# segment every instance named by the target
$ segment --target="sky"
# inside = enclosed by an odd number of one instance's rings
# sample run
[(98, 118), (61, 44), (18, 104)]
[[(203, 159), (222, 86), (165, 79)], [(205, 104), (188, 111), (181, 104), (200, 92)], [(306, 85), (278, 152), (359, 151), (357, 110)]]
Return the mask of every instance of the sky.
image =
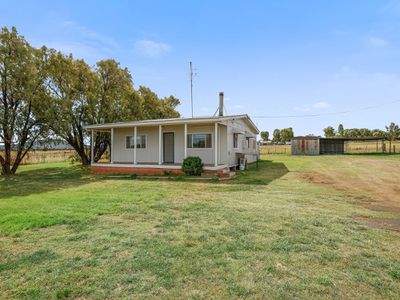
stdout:
[(249, 114), (260, 130), (272, 131), (276, 128), (293, 127), (295, 135), (322, 134), (322, 128), (343, 123), (345, 128), (361, 127), (382, 129), (391, 122), (400, 123), (400, 0), (346, 0), (324, 1), (317, 0), (223, 1), (194, 0), (190, 1), (71, 1), (0, 1), (0, 26), (15, 27), (34, 47), (45, 45), (83, 59), (91, 65), (102, 59), (113, 58), (131, 71), (135, 87), (142, 85), (149, 87), (161, 97), (174, 95), (182, 101), (178, 109), (184, 117), (191, 117), (190, 100), (189, 60), (196, 70), (193, 83), (195, 117), (213, 115), (218, 107), (218, 92), (223, 91), (225, 95), (225, 107), (228, 114)]

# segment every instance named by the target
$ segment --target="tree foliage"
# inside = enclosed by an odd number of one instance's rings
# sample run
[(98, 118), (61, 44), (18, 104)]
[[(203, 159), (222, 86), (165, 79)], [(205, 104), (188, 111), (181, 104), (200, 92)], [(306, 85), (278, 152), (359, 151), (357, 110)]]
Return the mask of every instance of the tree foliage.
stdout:
[(67, 56), (51, 49), (49, 57), (48, 77), (47, 84), (51, 97), (49, 113), (47, 117), (51, 121), (49, 125), (54, 133), (62, 138), (66, 141), (74, 148), (81, 159), (83, 165), (90, 164), (89, 156), (86, 151), (85, 140), (86, 133), (83, 126), (90, 121), (90, 105), (97, 105), (96, 98), (96, 78), (88, 65), (82, 60), (75, 60), (71, 55)]
[(283, 143), (285, 143), (290, 142), (294, 135), (293, 130), (290, 126), (289, 128), (285, 128), (280, 131), (281, 139), (279, 140)]
[(14, 174), (22, 160), (34, 143), (46, 130), (44, 115), (44, 111), (47, 107), (46, 100), (46, 90), (44, 87), (46, 58), (45, 49), (35, 49), (28, 44), (23, 36), (18, 35), (17, 30), (13, 27), (10, 32), (7, 28), (2, 28), (0, 34), (0, 84), (1, 88), (0, 95), (0, 140), (4, 145), (4, 153), (0, 154), (1, 174), (6, 175)]
[[(180, 101), (172, 96), (161, 99), (147, 87), (139, 87), (138, 92), (134, 89), (131, 75), (127, 69), (123, 69), (115, 60), (104, 60), (97, 63), (95, 68), (91, 69), (83, 60), (76, 60), (70, 55), (65, 55), (52, 49), (50, 56), (48, 85), (51, 91), (51, 115), (49, 119), (53, 120), (51, 127), (55, 134), (63, 138), (76, 150), (84, 165), (90, 164), (90, 154), (87, 147), (89, 137), (83, 126), (89, 124), (95, 124), (110, 123), (120, 121), (132, 121), (144, 119), (158, 119), (174, 117), (179, 117), (179, 113), (175, 110)], [(109, 133), (96, 132), (94, 139), (94, 160), (98, 161), (111, 143)]]
[(338, 127), (337, 134), (341, 137), (343, 137), (344, 133), (344, 128), (343, 124), (339, 124)]
[(389, 146), (389, 152), (393, 151), (392, 150), (392, 142), (397, 139), (400, 138), (400, 126), (392, 122), (387, 126), (386, 127), (385, 125), (387, 134), (386, 136), (390, 143)]
[(395, 128), (396, 124), (392, 123), (388, 126), (386, 126), (387, 131), (386, 132), (383, 130), (379, 129), (357, 128), (349, 128), (345, 129), (343, 125), (339, 124), (337, 133), (334, 129), (334, 128), (330, 126), (326, 127), (324, 131), (326, 137), (341, 137), (350, 138), (373, 137), (379, 137), (384, 138), (390, 140), (389, 133), (387, 132), (391, 131), (387, 129), (390, 128), (388, 127)]
[(260, 133), (261, 137), (263, 140), (264, 141), (268, 141), (269, 139), (269, 132), (267, 131), (261, 131)]
[(336, 133), (333, 127), (331, 126), (329, 126), (323, 129), (325, 137), (329, 138), (334, 137), (335, 137)]
[(281, 141), (281, 131), (279, 129), (275, 129), (273, 132), (273, 137), (272, 142), (275, 142), (276, 143)]
[[(2, 168), (1, 174), (13, 174), (24, 157), (38, 137), (48, 132), (53, 136), (59, 136), (71, 145), (75, 149), (84, 166), (90, 163), (89, 134), (85, 131), (84, 126), (90, 124), (107, 123), (119, 121), (132, 121), (146, 119), (171, 118), (180, 116), (176, 109), (180, 103), (179, 99), (172, 96), (160, 98), (148, 88), (142, 86), (135, 90), (130, 72), (127, 68), (121, 68), (118, 62), (112, 59), (100, 61), (92, 68), (82, 60), (74, 59), (72, 55), (66, 55), (53, 49), (34, 49), (17, 31), (14, 27), (10, 32), (7, 28), (2, 28), (0, 35), (0, 143), (4, 143), (4, 154), (0, 154), (0, 160)], [(110, 133), (96, 132), (94, 142), (94, 156), (95, 162), (99, 159), (110, 144)]]

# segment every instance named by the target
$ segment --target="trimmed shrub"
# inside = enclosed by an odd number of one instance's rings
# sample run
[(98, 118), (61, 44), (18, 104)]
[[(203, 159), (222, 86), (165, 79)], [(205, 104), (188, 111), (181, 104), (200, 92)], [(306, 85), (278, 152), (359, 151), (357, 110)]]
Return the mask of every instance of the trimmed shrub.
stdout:
[(185, 159), (184, 160), (182, 166), (182, 170), (188, 175), (200, 176), (203, 171), (203, 164), (201, 158), (196, 156), (190, 156)]

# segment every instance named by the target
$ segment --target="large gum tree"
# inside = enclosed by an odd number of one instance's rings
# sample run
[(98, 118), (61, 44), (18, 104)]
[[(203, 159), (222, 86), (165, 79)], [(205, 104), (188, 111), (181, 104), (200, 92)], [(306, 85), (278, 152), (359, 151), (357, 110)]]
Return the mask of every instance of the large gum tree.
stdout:
[(2, 28), (0, 34), (0, 140), (3, 148), (0, 154), (1, 174), (6, 175), (15, 174), (19, 165), (27, 153), (32, 147), (37, 139), (46, 132), (44, 111), (48, 106), (46, 102), (46, 91), (44, 84), (46, 77), (45, 67), (46, 63), (46, 49), (35, 49), (31, 47), (24, 37), (19, 35), (16, 29), (12, 27), (11, 31), (6, 28)]

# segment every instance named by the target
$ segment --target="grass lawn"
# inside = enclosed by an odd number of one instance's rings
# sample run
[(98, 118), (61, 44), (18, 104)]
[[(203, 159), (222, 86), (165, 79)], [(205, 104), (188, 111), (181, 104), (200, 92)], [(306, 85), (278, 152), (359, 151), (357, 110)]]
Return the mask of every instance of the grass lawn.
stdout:
[(264, 158), (257, 170), (254, 165), (230, 182), (162, 180), (146, 180), (94, 175), (76, 165), (58, 163), (24, 166), (15, 177), (0, 177), (0, 299), (21, 298), (191, 298), (195, 299), (214, 298), (348, 298), (376, 299), (381, 298), (400, 299), (400, 226), (396, 222), (400, 219), (399, 156), (325, 156), (311, 157), (274, 155)]

